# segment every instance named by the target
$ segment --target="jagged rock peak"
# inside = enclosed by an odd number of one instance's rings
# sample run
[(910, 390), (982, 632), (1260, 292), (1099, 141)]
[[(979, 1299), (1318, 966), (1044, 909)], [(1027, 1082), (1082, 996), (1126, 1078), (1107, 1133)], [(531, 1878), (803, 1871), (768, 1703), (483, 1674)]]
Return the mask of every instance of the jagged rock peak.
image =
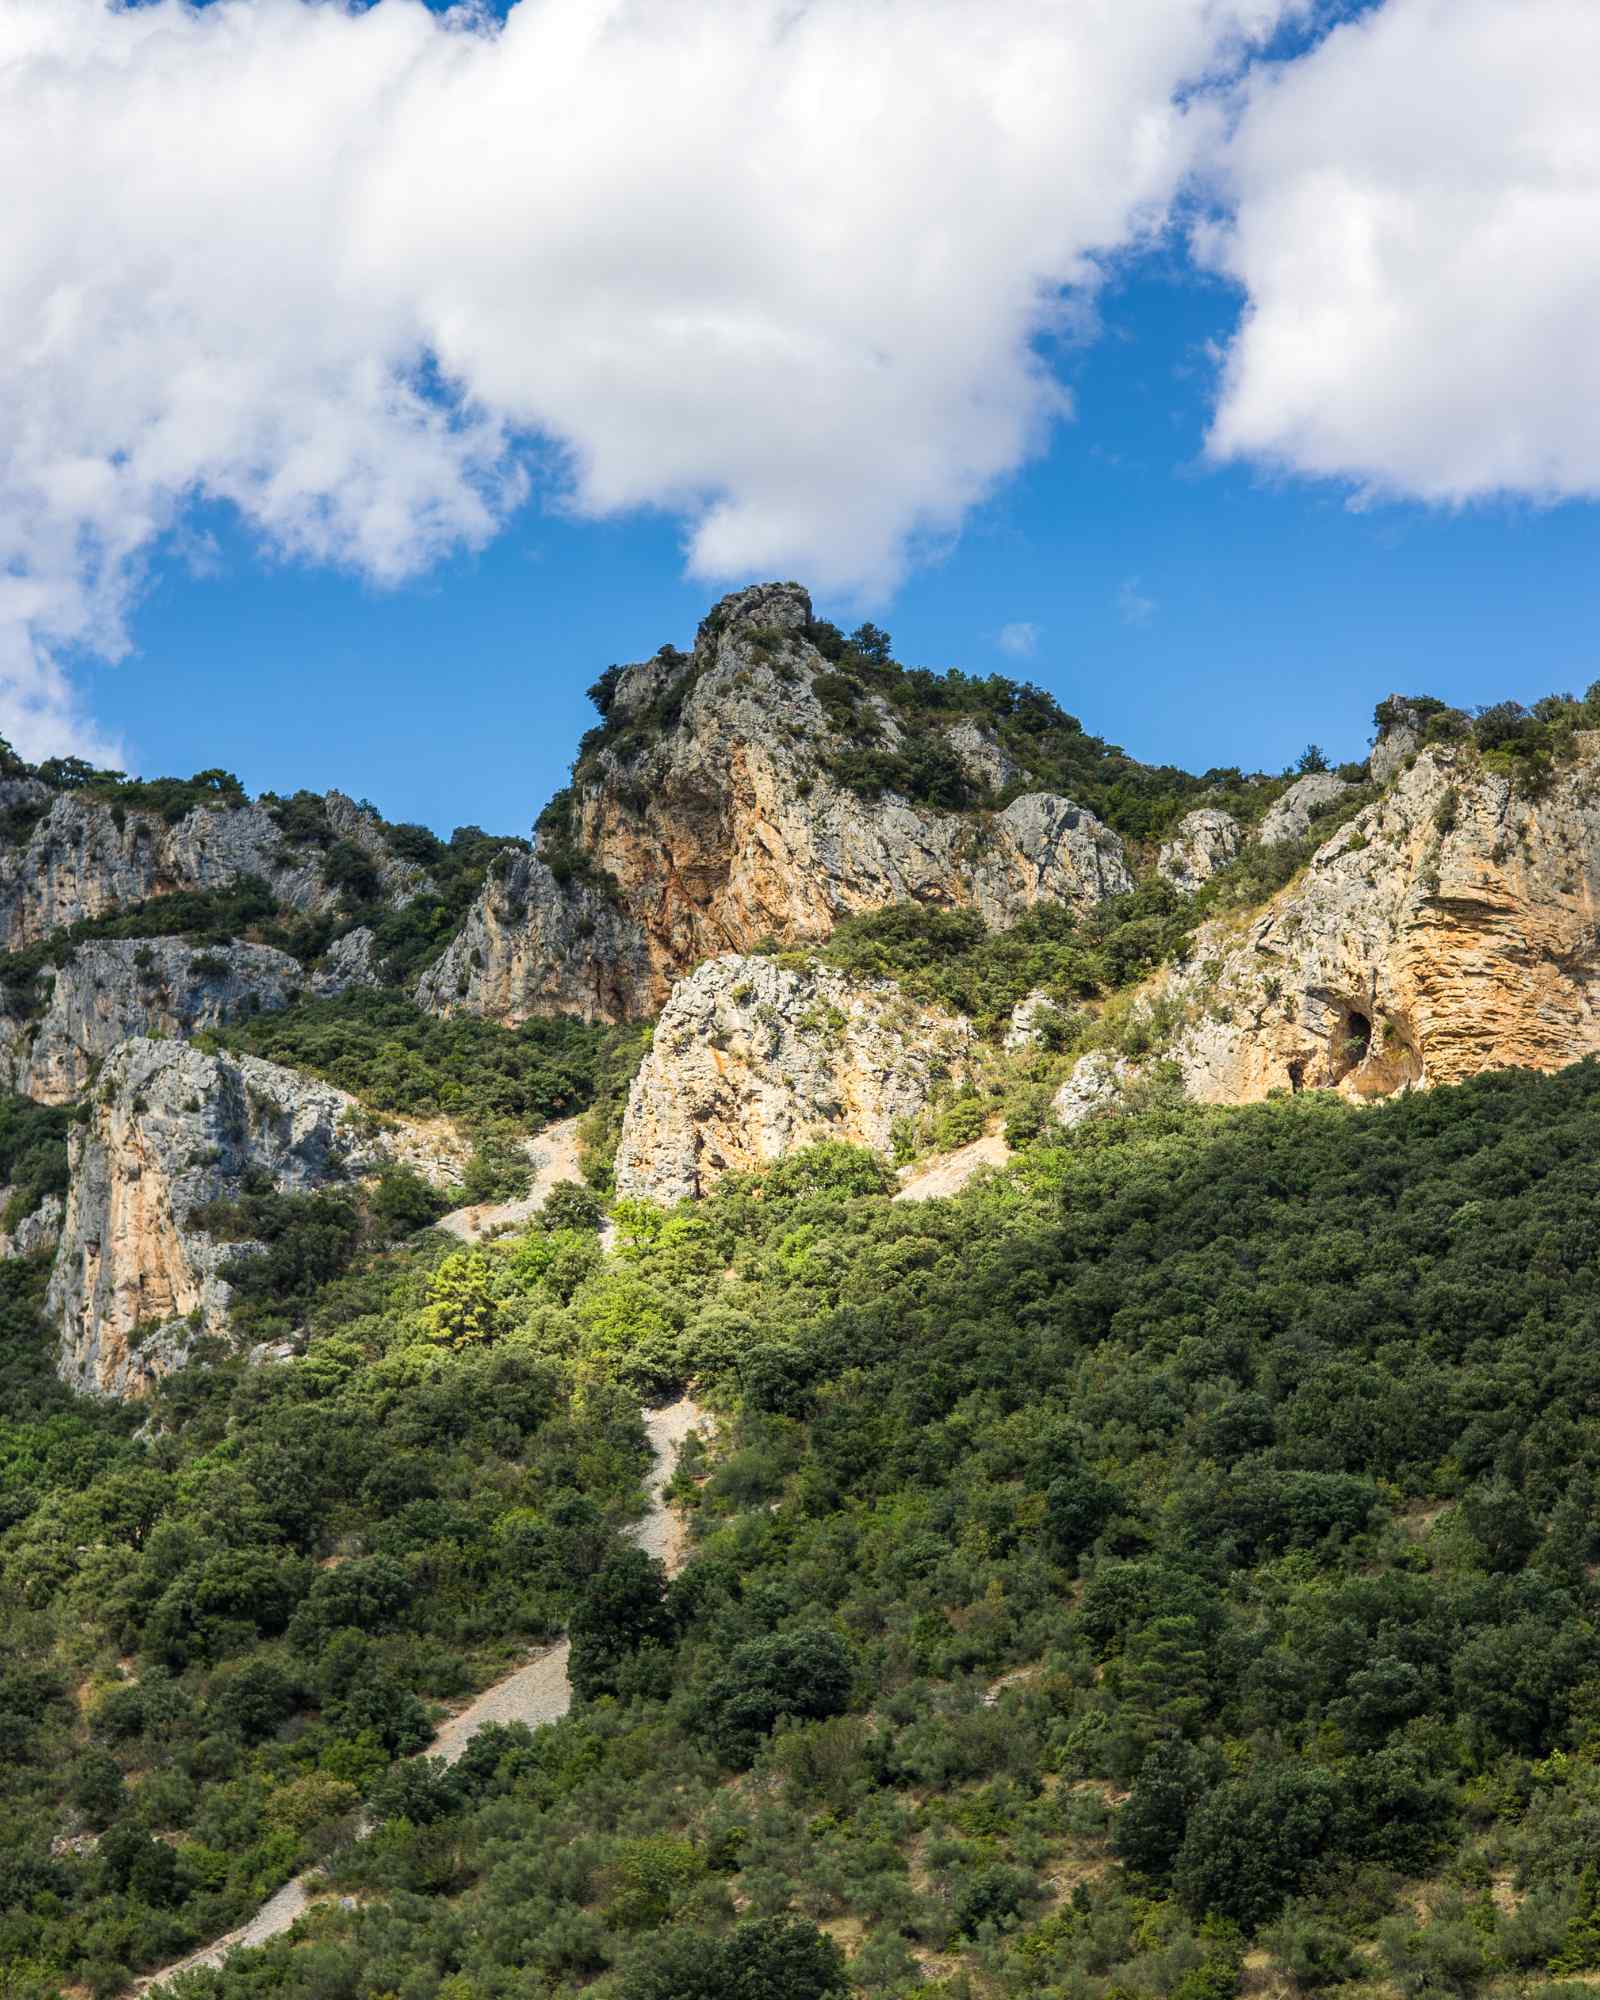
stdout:
[(888, 1153), (897, 1122), (917, 1115), (942, 1077), (961, 1078), (975, 1048), (973, 1029), (965, 1019), (914, 1003), (889, 981), (857, 982), (829, 970), (791, 970), (760, 956), (728, 956), (708, 962), (675, 988), (656, 1030), (650, 1051), (630, 1091), (615, 1173), (619, 1193), (673, 1202), (701, 1195), (728, 1171), (757, 1169), (818, 1138), (835, 1138)]
[(645, 1017), (659, 1010), (674, 982), (707, 958), (774, 940), (795, 945), (824, 939), (842, 915), (906, 900), (973, 909), (998, 928), (1047, 900), (1086, 910), (1133, 885), (1121, 840), (1074, 801), (1042, 789), (1014, 796), (1023, 774), (981, 715), (909, 708), (884, 692), (885, 662), (847, 651), (839, 634), (813, 622), (808, 594), (796, 584), (764, 584), (725, 597), (702, 622), (692, 655), (666, 648), (649, 662), (608, 671), (595, 690), (604, 721), (585, 738), (571, 787), (541, 817), (533, 863), (504, 859), (461, 935), (417, 987), (422, 1005), (515, 1021), (552, 1007), (593, 1018)]

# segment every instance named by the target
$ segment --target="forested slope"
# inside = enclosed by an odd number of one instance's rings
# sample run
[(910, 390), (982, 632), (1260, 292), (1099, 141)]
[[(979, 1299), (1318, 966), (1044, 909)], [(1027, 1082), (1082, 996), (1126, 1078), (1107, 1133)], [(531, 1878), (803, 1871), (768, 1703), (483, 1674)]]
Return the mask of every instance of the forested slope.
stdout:
[[(1600, 1963), (1593, 1846), (1600, 1820), (1600, 1646), (1593, 1564), (1600, 1362), (1600, 1067), (1505, 1075), (1359, 1110), (1323, 1096), (1219, 1112), (1179, 1106), (1056, 1134), (953, 1202), (895, 1204), (876, 1161), (825, 1145), (672, 1215), (624, 1203), (609, 1258), (576, 1199), (525, 1238), (479, 1250), (378, 1249), (315, 1301), (307, 1356), (282, 1370), (177, 1374), (148, 1408), (156, 1442), (135, 1448), (127, 1414), (22, 1392), (38, 1338), (14, 1280), (6, 1336), (18, 1377), (4, 1438), (3, 1615), (23, 1642), (5, 1683), (4, 1979), (18, 1996), (117, 1991), (125, 1970), (225, 1926), (249, 1894), (321, 1851), (342, 1891), (297, 1938), (191, 1978), (193, 1995), (487, 2000), (584, 1990), (628, 2000), (841, 1992), (1221, 1998), (1241, 1986), (1437, 1994), (1529, 1989)], [(417, 1740), (418, 1703), (568, 1618), (579, 1706), (549, 1731), (490, 1733), (448, 1777), (392, 1759)], [(632, 1403), (694, 1381), (725, 1427), (701, 1481), (682, 1480), (697, 1552), (672, 1588), (610, 1537), (644, 1461)], [(337, 1845), (363, 1795), (380, 1829), (358, 1849)]]

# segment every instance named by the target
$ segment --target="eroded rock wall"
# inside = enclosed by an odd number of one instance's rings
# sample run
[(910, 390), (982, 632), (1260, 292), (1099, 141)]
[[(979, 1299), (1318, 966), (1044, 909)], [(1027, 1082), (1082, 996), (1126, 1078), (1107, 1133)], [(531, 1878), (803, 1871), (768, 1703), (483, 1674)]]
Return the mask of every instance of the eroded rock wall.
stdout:
[[(317, 847), (288, 845), (269, 809), (260, 803), (196, 808), (171, 826), (159, 815), (69, 791), (53, 793), (35, 780), (19, 779), (0, 784), (0, 806), (48, 804), (43, 816), (21, 844), (0, 847), (0, 950), (19, 950), (74, 924), (178, 890), (221, 889), (254, 875), (266, 881), (280, 905), (309, 913), (332, 910), (340, 895), (327, 881)], [(363, 849), (373, 864), (385, 895), (398, 905), (416, 894), (428, 879), (423, 869), (390, 853), (377, 820), (342, 794), (333, 791), (322, 802), (333, 835)]]
[(390, 1151), (383, 1141), (363, 1136), (353, 1101), (335, 1088), (254, 1058), (215, 1058), (179, 1042), (134, 1039), (109, 1055), (94, 1090), (88, 1122), (73, 1128), (71, 1185), (48, 1293), (48, 1309), (60, 1331), (59, 1373), (76, 1388), (122, 1397), (140, 1395), (158, 1377), (181, 1364), (201, 1337), (226, 1333), (230, 1290), (221, 1271), (242, 1246), (213, 1240), (194, 1219), (207, 1202), (239, 1194), (248, 1174), (264, 1174), (283, 1192), (308, 1192), (377, 1170)]
[(132, 1037), (187, 1037), (261, 1010), (285, 1007), (307, 983), (305, 970), (291, 956), (268, 947), (244, 943), (193, 947), (178, 939), (85, 941), (74, 949), (68, 964), (54, 971), (49, 999), (40, 1018), (22, 1021), (0, 1015), (0, 1073), (7, 1089), (46, 1103), (66, 1103), (86, 1089), (97, 1064)]
[(788, 970), (763, 957), (722, 957), (706, 963), (674, 989), (628, 1100), (616, 1170), (618, 1192), (670, 1203), (703, 1194), (725, 1173), (768, 1165), (816, 1138), (835, 1138), (888, 1153), (896, 1122), (920, 1112), (939, 1080), (964, 1076), (974, 1048), (974, 1033), (967, 1020), (914, 1004), (889, 982), (857, 983), (833, 972)]
[(1600, 1050), (1600, 734), (1591, 734), (1537, 798), (1519, 793), (1509, 778), (1484, 770), (1471, 752), (1425, 748), (1407, 765), (1393, 765), (1391, 789), (1323, 844), (1302, 876), (1258, 915), (1241, 924), (1212, 923), (1198, 932), (1186, 967), (1158, 983), (1158, 991), (1187, 1017), (1171, 1049), (1192, 1096), (1212, 1102), (1250, 1102), (1275, 1089), (1336, 1088), (1352, 1096), (1383, 1095), (1412, 1083), (1451, 1083), (1490, 1069), (1518, 1066), (1552, 1070)]

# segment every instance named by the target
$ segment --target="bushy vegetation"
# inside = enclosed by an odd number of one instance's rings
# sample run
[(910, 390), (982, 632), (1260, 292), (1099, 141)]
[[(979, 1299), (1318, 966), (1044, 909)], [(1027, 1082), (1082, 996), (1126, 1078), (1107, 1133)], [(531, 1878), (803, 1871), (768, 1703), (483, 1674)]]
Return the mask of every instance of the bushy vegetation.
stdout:
[[(1600, 1465), (1600, 1064), (1546, 1078), (1510, 1074), (1361, 1111), (1315, 1095), (1229, 1112), (1174, 1107), (1054, 1136), (952, 1203), (899, 1204), (869, 1157), (825, 1145), (671, 1215), (625, 1202), (611, 1257), (576, 1214), (489, 1249), (393, 1253), (317, 1295), (307, 1357), (283, 1370), (174, 1377), (137, 1445), (123, 1413), (48, 1402), (5, 1430), (8, 1777), (6, 1976), (26, 2000), (72, 1977), (109, 1992), (119, 1964), (173, 1950), (310, 1854), (354, 1900), (319, 1911), (312, 1937), (194, 1978), (196, 1999), (597, 1994), (624, 2000), (862, 1993), (1226, 2000), (1250, 1950), (1297, 1992), (1352, 1984), (1424, 2000), (1584, 1973), (1600, 1959), (1600, 1893), (1586, 1870), (1600, 1808), (1600, 1600), (1593, 1577)], [(420, 1735), (416, 1705), (495, 1642), (571, 1622), (579, 1707), (551, 1729), (489, 1731), (450, 1773), (394, 1759)], [(679, 1476), (697, 1553), (676, 1583), (605, 1536), (642, 1461), (629, 1403), (693, 1382), (724, 1417), (718, 1448)], [(72, 1825), (101, 1830), (94, 1852), (49, 1854), (49, 1838)], [(378, 1831), (338, 1847), (363, 1794)]]
[(65, 1195), (68, 1184), (67, 1133), (72, 1114), (67, 1107), (39, 1105), (27, 1099), (0, 1093), (0, 1186), (12, 1190), (0, 1211), (0, 1229), (11, 1230), (49, 1195)]
[[(890, 657), (890, 636), (869, 624), (848, 637), (819, 620), (809, 635), (831, 666), (814, 684), (833, 730), (849, 740), (829, 765), (835, 779), (869, 798), (889, 789), (918, 802), (954, 811), (1003, 804), (1027, 791), (1050, 790), (1072, 798), (1124, 835), (1137, 840), (1157, 840), (1184, 813), (1203, 801), (1254, 822), (1283, 790), (1285, 781), (1220, 768), (1196, 775), (1168, 766), (1150, 766), (1088, 731), (1045, 690), (1001, 676), (902, 667)], [(946, 741), (948, 725), (969, 719), (992, 732), (1021, 774), (997, 793), (976, 785)], [(888, 703), (901, 733), (894, 745), (886, 744), (869, 702), (875, 697)]]
[[(68, 1978), (105, 1997), (121, 1989), (124, 1967), (161, 1959), (234, 1925), (275, 1883), (349, 1834), (362, 1797), (430, 1736), (429, 1704), (458, 1697), (565, 1624), (579, 1587), (605, 1557), (632, 1502), (644, 1448), (633, 1403), (595, 1382), (574, 1402), (572, 1369), (511, 1348), (457, 1348), (425, 1331), (424, 1307), (440, 1248), (388, 1253), (316, 1294), (312, 1353), (292, 1369), (190, 1369), (137, 1411), (68, 1398), (49, 1374), (35, 1277), (19, 1264), (0, 1265), (0, 1617), (4, 1651), (0, 1674), (0, 1989), (11, 1995), (55, 1993)], [(257, 1200), (233, 1219), (239, 1229), (289, 1238)], [(81, 1845), (51, 1852), (63, 1810)]]
[(1560, 766), (1576, 754), (1578, 733), (1600, 728), (1600, 682), (1595, 682), (1581, 699), (1569, 692), (1547, 695), (1528, 707), (1511, 699), (1465, 711), (1432, 696), (1393, 696), (1378, 704), (1373, 715), (1378, 730), (1399, 726), (1413, 729), (1423, 746), (1469, 747), (1478, 751), (1483, 768), (1510, 779), (1526, 792), (1537, 792)]
[(560, 1017), (538, 1018), (512, 1030), (467, 1014), (444, 1018), (428, 1014), (397, 992), (356, 989), (334, 999), (302, 1001), (279, 1012), (258, 1015), (204, 1038), (211, 1045), (261, 1057), (327, 1079), (377, 1110), (417, 1116), (449, 1115), (471, 1131), (503, 1125), (527, 1131), (588, 1108), (595, 1100), (617, 1046), (638, 1039), (633, 1031), (610, 1029)]

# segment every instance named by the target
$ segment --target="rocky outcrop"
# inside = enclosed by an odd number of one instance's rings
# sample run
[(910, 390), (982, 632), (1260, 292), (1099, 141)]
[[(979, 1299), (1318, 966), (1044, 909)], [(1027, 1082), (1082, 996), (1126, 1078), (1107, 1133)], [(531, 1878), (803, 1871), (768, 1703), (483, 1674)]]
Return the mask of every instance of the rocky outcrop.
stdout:
[(1305, 872), (1244, 928), (1216, 921), (1197, 932), (1186, 966), (1157, 982), (1156, 998), (1185, 1017), (1171, 1048), (1191, 1095), (1210, 1102), (1247, 1102), (1279, 1089), (1334, 1088), (1356, 1097), (1383, 1095), (1411, 1085), (1457, 1081), (1489, 1069), (1518, 1066), (1550, 1070), (1600, 1050), (1600, 732), (1578, 738), (1578, 754), (1535, 798), (1519, 794), (1510, 778), (1484, 770), (1472, 750), (1423, 749), (1375, 801), (1319, 848)]
[(1378, 706), (1380, 732), (1368, 759), (1368, 772), (1371, 782), (1380, 787), (1388, 785), (1422, 746), (1425, 717), (1416, 699), (1393, 694)]
[(122, 1043), (136, 1036), (183, 1037), (292, 1002), (306, 981), (302, 966), (289, 955), (264, 946), (239, 943), (193, 947), (177, 939), (87, 941), (73, 949), (69, 962), (45, 976), (53, 979), (42, 1017), (24, 1022), (0, 1015), (0, 1072), (9, 1090), (48, 1103), (67, 1102), (84, 1091), (97, 1065)]
[(1003, 1048), (1009, 1053), (1042, 1046), (1046, 1042), (1051, 1028), (1063, 1022), (1062, 1011), (1048, 993), (1041, 989), (1033, 989), (1013, 1008), (1002, 1043)]
[(379, 986), (384, 983), (383, 971), (377, 955), (375, 936), (369, 927), (361, 926), (335, 940), (314, 967), (307, 983), (309, 989), (317, 998), (333, 998), (355, 988)]
[(975, 1043), (968, 1021), (915, 1004), (888, 982), (855, 983), (833, 972), (787, 970), (762, 957), (724, 957), (708, 962), (675, 989), (655, 1031), (652, 1047), (630, 1091), (616, 1167), (618, 1192), (671, 1202), (703, 1194), (726, 1172), (759, 1168), (818, 1138), (834, 1138), (888, 1153), (897, 1121), (917, 1115), (940, 1080), (965, 1075)]
[(811, 603), (798, 585), (763, 585), (726, 598), (705, 621), (692, 656), (666, 654), (621, 672), (610, 692), (606, 732), (580, 759), (565, 825), (542, 831), (538, 856), (508, 860), (485, 889), (461, 937), (423, 979), (417, 997), (430, 1009), (474, 1011), (511, 1023), (551, 1007), (595, 1019), (650, 1015), (659, 1008), (676, 980), (705, 959), (772, 940), (790, 945), (824, 938), (841, 915), (907, 900), (977, 910), (995, 927), (1048, 900), (1084, 910), (1133, 886), (1120, 840), (1083, 808), (1051, 794), (1023, 794), (999, 809), (998, 795), (1020, 780), (1015, 760), (973, 719), (943, 729), (945, 750), (989, 804), (968, 812), (942, 811), (886, 791), (867, 798), (838, 778), (839, 760), (869, 739), (890, 755), (905, 742), (901, 717), (881, 695), (863, 695), (847, 727), (831, 704), (830, 664), (811, 642)]
[(1271, 806), (1261, 821), (1257, 836), (1262, 845), (1276, 845), (1303, 841), (1310, 835), (1314, 815), (1356, 788), (1331, 773), (1323, 772), (1309, 775), (1296, 781)]
[(376, 1170), (390, 1150), (382, 1140), (361, 1136), (352, 1099), (334, 1088), (254, 1058), (212, 1057), (181, 1043), (137, 1039), (122, 1044), (103, 1065), (87, 1123), (73, 1128), (71, 1185), (47, 1306), (59, 1330), (59, 1373), (73, 1387), (116, 1396), (136, 1396), (186, 1358), (199, 1338), (226, 1333), (230, 1291), (223, 1270), (245, 1245), (213, 1240), (197, 1217), (207, 1203), (239, 1195), (247, 1175), (264, 1176), (284, 1192), (307, 1192)]
[(1122, 1103), (1127, 1086), (1134, 1076), (1134, 1068), (1126, 1059), (1113, 1056), (1105, 1050), (1092, 1050), (1080, 1058), (1052, 1100), (1052, 1110), (1058, 1122), (1069, 1129), (1114, 1110)]
[(1171, 837), (1158, 849), (1157, 874), (1184, 894), (1192, 894), (1237, 857), (1244, 843), (1244, 831), (1235, 817), (1217, 808), (1199, 808), (1185, 815), (1174, 828)]
[(620, 1020), (650, 1010), (649, 997), (655, 992), (655, 973), (644, 927), (619, 906), (607, 885), (571, 878), (559, 881), (543, 858), (506, 849), (459, 934), (442, 958), (424, 972), (415, 993), (419, 1005), (434, 1013), (473, 1012), (515, 1027), (536, 1014), (562, 1013), (590, 1021)]
[[(34, 1208), (8, 1229), (0, 1227), (0, 1258), (26, 1258), (54, 1249), (60, 1241), (65, 1205), (62, 1195), (49, 1193)], [(0, 1188), (0, 1211), (9, 1203), (11, 1188)]]
[[(71, 790), (54, 792), (32, 780), (9, 780), (0, 792), (0, 803), (43, 809), (24, 842), (0, 848), (0, 950), (19, 950), (72, 925), (178, 890), (211, 890), (229, 887), (250, 876), (265, 880), (280, 906), (317, 914), (337, 908), (341, 892), (329, 883), (318, 846), (288, 844), (269, 807), (258, 802), (197, 807), (171, 825), (159, 814)], [(423, 869), (390, 853), (377, 817), (335, 791), (321, 801), (326, 826), (333, 839), (360, 848), (370, 860), (382, 893), (398, 906), (417, 894), (429, 879)]]

